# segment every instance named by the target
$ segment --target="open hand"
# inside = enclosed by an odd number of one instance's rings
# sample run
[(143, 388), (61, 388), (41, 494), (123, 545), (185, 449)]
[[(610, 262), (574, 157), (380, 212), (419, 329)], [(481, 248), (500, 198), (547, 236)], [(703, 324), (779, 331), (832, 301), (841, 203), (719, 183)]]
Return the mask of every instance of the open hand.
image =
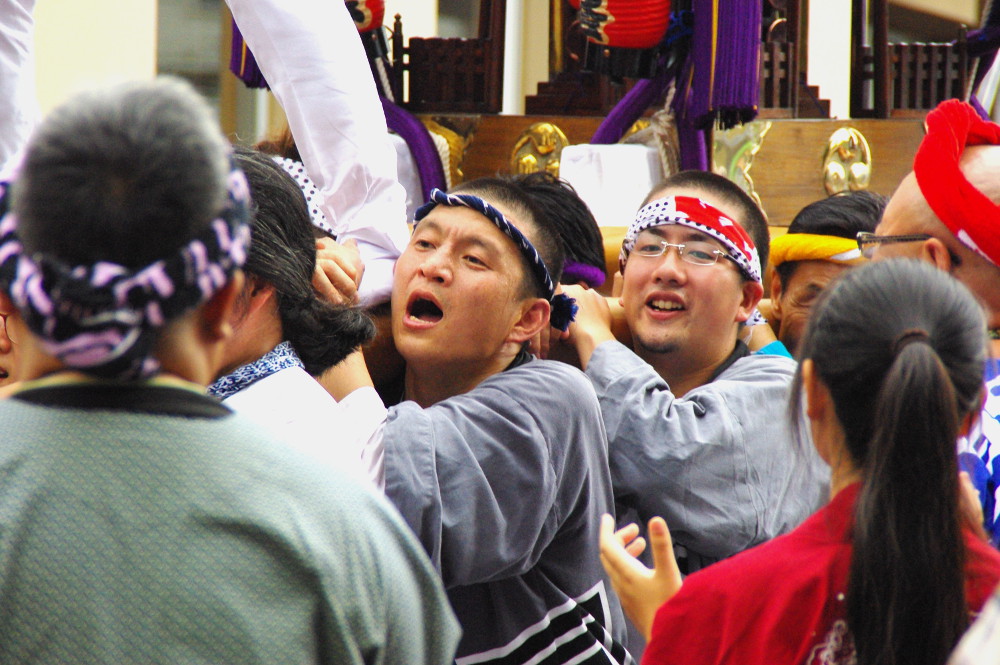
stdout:
[(620, 600), (626, 614), (648, 641), (656, 611), (665, 602), (674, 596), (682, 585), (682, 578), (673, 553), (672, 541), (665, 521), (658, 516), (650, 520), (648, 527), (654, 565), (654, 569), (649, 569), (636, 558), (646, 547), (645, 539), (638, 537), (639, 528), (633, 523), (615, 532), (615, 519), (606, 513), (602, 518), (600, 528), (600, 555), (602, 563)]

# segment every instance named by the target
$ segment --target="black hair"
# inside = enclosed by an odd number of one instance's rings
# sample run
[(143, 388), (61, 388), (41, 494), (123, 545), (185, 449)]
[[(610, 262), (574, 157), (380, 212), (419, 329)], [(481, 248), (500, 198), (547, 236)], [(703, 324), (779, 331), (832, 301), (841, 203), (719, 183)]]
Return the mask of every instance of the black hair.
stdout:
[[(517, 221), (515, 225), (533, 244), (544, 262), (554, 284), (559, 282), (565, 260), (563, 249), (555, 230), (543, 221), (543, 214), (534, 201), (520, 186), (502, 178), (485, 177), (466, 182), (453, 189), (451, 193), (473, 194), (493, 205), (505, 209), (515, 216)], [(525, 297), (530, 296), (548, 298), (544, 286), (535, 278), (534, 273), (527, 259), (518, 252), (524, 269), (525, 277), (521, 288)]]
[(762, 269), (766, 266), (769, 257), (770, 235), (767, 219), (757, 202), (732, 181), (720, 175), (708, 171), (686, 170), (671, 175), (651, 190), (643, 205), (660, 196), (663, 191), (678, 188), (698, 189), (715, 194), (734, 208), (722, 212), (736, 212), (736, 220), (751, 237), (757, 249)]
[(542, 221), (551, 226), (557, 234), (567, 259), (598, 268), (606, 277), (607, 273), (602, 232), (588, 205), (582, 200), (570, 183), (547, 172), (541, 172), (511, 176), (510, 180), (528, 194), (540, 209)]
[(236, 161), (248, 178), (253, 203), (252, 240), (244, 270), (251, 279), (258, 279), (274, 287), (284, 339), (290, 342), (310, 374), (317, 375), (341, 361), (357, 347), (373, 338), (375, 330), (372, 320), (361, 309), (331, 304), (321, 299), (314, 291), (311, 282), (316, 262), (315, 243), (305, 198), (295, 181), (271, 158), (257, 151), (236, 147)]
[[(888, 201), (887, 197), (867, 191), (841, 192), (807, 205), (795, 216), (788, 228), (788, 234), (803, 233), (841, 237), (854, 240), (859, 232), (873, 232), (880, 220)], [(775, 267), (783, 286), (793, 275), (798, 261), (788, 261)]]
[(187, 84), (177, 79), (162, 78), (152, 82), (134, 82), (82, 93), (50, 113), (33, 136), (20, 174), (12, 190), (12, 208), (18, 216), (20, 237), (28, 253), (43, 252), (72, 266), (108, 261), (136, 269), (170, 255), (207, 227), (224, 206), (227, 194), (228, 148), (205, 101)]
[[(868, 264), (849, 272), (823, 293), (811, 317), (800, 351), (801, 359), (812, 359), (817, 377), (830, 392), (836, 415), (844, 431), (847, 450), (864, 479), (855, 510), (853, 549), (846, 598), (847, 622), (854, 639), (858, 664), (944, 663), (968, 622), (964, 585), (964, 549), (955, 446), (962, 419), (979, 407), (985, 354), (985, 324), (981, 308), (963, 285), (927, 264), (903, 259)], [(801, 369), (793, 386), (792, 413), (798, 415), (801, 392)]]

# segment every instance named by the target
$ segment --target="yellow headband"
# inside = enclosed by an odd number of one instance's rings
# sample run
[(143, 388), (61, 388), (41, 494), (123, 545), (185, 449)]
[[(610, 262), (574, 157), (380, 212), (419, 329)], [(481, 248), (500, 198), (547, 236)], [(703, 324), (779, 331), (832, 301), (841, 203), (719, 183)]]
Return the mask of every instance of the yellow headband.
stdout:
[(851, 265), (855, 265), (866, 261), (860, 252), (856, 240), (835, 236), (798, 233), (787, 233), (772, 240), (770, 246), (770, 264), (775, 267), (783, 263), (793, 261), (818, 260)]

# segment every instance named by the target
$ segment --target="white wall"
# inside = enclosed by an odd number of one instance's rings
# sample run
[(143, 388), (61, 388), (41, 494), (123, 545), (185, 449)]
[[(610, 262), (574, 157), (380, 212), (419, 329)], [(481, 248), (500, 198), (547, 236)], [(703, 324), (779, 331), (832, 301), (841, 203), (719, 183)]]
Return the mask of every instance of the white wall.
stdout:
[(412, 36), (429, 37), (438, 36), (438, 0), (386, 0), (384, 25), (391, 30), (395, 14), (400, 14), (402, 18), (404, 37), (408, 38)]
[(154, 77), (156, 72), (156, 26), (157, 0), (39, 0), (35, 10), (36, 85), (39, 105), (43, 114), (72, 94), (93, 85), (118, 80)]
[(850, 60), (851, 0), (823, 0), (809, 2), (808, 45), (808, 69), (807, 76), (808, 84), (819, 86), (819, 97), (830, 100), (830, 115), (835, 118), (847, 118), (850, 111)]
[(971, 28), (979, 26), (982, 0), (891, 0), (890, 4), (924, 12), (965, 24)]

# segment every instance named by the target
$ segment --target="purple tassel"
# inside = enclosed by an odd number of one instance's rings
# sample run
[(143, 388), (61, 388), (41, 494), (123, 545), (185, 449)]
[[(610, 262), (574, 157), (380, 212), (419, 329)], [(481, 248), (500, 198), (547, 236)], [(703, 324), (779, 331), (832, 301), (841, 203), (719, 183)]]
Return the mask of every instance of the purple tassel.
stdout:
[(420, 120), (390, 100), (380, 97), (388, 128), (401, 136), (407, 144), (416, 163), (424, 201), (431, 200), (431, 190), (436, 188), (443, 191), (447, 189), (446, 180), (440, 156), (429, 132)]
[(692, 45), (694, 72), (692, 91), (693, 95), (688, 114), (697, 127), (704, 129), (718, 122), (724, 129), (747, 122), (757, 115), (759, 90), (759, 59), (762, 7), (762, 0), (693, 0), (694, 18), (694, 33)]
[(260, 70), (252, 53), (246, 44), (234, 19), (232, 25), (232, 35), (230, 69), (248, 88), (268, 88), (267, 82)]

